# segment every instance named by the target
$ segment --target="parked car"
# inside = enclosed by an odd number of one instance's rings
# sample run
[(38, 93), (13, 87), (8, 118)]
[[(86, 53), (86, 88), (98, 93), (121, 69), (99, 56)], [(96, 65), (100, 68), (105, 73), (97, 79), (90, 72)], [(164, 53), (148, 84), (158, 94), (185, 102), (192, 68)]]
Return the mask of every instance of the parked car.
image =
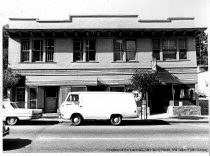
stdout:
[(14, 125), (20, 120), (26, 120), (37, 119), (41, 117), (42, 115), (42, 109), (30, 109), (20, 108), (16, 102), (4, 101), (3, 102), (3, 121), (4, 121), (9, 125)]
[(8, 135), (10, 131), (9, 127), (6, 127), (4, 121), (3, 123), (3, 136), (4, 136)]
[(110, 120), (111, 124), (114, 125), (118, 125), (122, 122), (122, 118), (136, 118), (137, 116), (137, 106), (134, 97), (132, 93), (112, 92), (72, 92), (67, 95), (67, 96), (66, 100), (61, 104), (60, 109), (60, 117), (66, 120), (72, 120), (73, 125), (78, 125), (83, 121), (81, 120), (90, 119), (94, 119), (96, 120), (101, 119), (106, 120)]

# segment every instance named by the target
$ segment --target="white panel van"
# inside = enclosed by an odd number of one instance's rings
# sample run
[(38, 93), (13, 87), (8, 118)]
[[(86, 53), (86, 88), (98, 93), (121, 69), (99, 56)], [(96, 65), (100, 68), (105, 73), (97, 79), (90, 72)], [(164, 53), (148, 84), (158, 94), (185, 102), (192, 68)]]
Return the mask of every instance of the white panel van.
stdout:
[(123, 117), (124, 118), (136, 118), (137, 116), (137, 106), (134, 97), (135, 96), (131, 93), (117, 92), (70, 92), (67, 96), (65, 100), (61, 105), (59, 109), (60, 111), (60, 117), (66, 120), (71, 120), (73, 125), (77, 125), (81, 124), (82, 121), (88, 119), (97, 119), (110, 120), (111, 124), (115, 125), (119, 125), (121, 122)]

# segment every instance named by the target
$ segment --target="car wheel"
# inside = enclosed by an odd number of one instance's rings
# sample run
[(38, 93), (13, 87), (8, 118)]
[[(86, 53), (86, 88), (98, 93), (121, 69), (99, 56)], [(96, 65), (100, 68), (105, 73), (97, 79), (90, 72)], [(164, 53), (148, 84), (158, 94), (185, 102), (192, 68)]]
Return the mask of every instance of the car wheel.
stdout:
[(18, 120), (18, 118), (16, 117), (9, 117), (6, 119), (6, 123), (9, 125), (11, 125), (11, 126), (16, 124)]
[(122, 117), (119, 115), (115, 115), (113, 116), (112, 116), (110, 120), (111, 124), (116, 126), (121, 124), (122, 120)]
[(74, 115), (71, 119), (73, 125), (76, 126), (80, 125), (82, 123), (82, 119), (81, 115), (77, 114), (79, 115)]

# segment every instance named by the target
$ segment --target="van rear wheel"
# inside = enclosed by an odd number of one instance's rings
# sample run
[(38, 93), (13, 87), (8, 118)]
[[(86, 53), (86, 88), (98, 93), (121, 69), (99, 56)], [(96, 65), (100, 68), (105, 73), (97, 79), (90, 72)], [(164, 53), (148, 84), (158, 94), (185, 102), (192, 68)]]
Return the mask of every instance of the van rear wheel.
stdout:
[(71, 118), (71, 120), (73, 125), (76, 126), (80, 125), (82, 123), (82, 119), (81, 115), (77, 114), (75, 115)]
[(113, 115), (110, 120), (111, 124), (116, 126), (121, 124), (122, 120), (122, 117), (119, 115)]

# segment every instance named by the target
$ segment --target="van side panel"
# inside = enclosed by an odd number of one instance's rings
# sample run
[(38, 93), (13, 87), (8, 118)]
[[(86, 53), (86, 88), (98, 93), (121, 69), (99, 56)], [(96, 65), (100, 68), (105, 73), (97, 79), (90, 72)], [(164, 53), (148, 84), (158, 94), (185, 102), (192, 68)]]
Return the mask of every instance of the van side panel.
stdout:
[(121, 114), (123, 118), (133, 118), (137, 117), (137, 108), (136, 103), (132, 94), (126, 93), (85, 93), (81, 93), (80, 96), (80, 104), (81, 112), (85, 120), (86, 119), (110, 119), (111, 115), (114, 114)]

